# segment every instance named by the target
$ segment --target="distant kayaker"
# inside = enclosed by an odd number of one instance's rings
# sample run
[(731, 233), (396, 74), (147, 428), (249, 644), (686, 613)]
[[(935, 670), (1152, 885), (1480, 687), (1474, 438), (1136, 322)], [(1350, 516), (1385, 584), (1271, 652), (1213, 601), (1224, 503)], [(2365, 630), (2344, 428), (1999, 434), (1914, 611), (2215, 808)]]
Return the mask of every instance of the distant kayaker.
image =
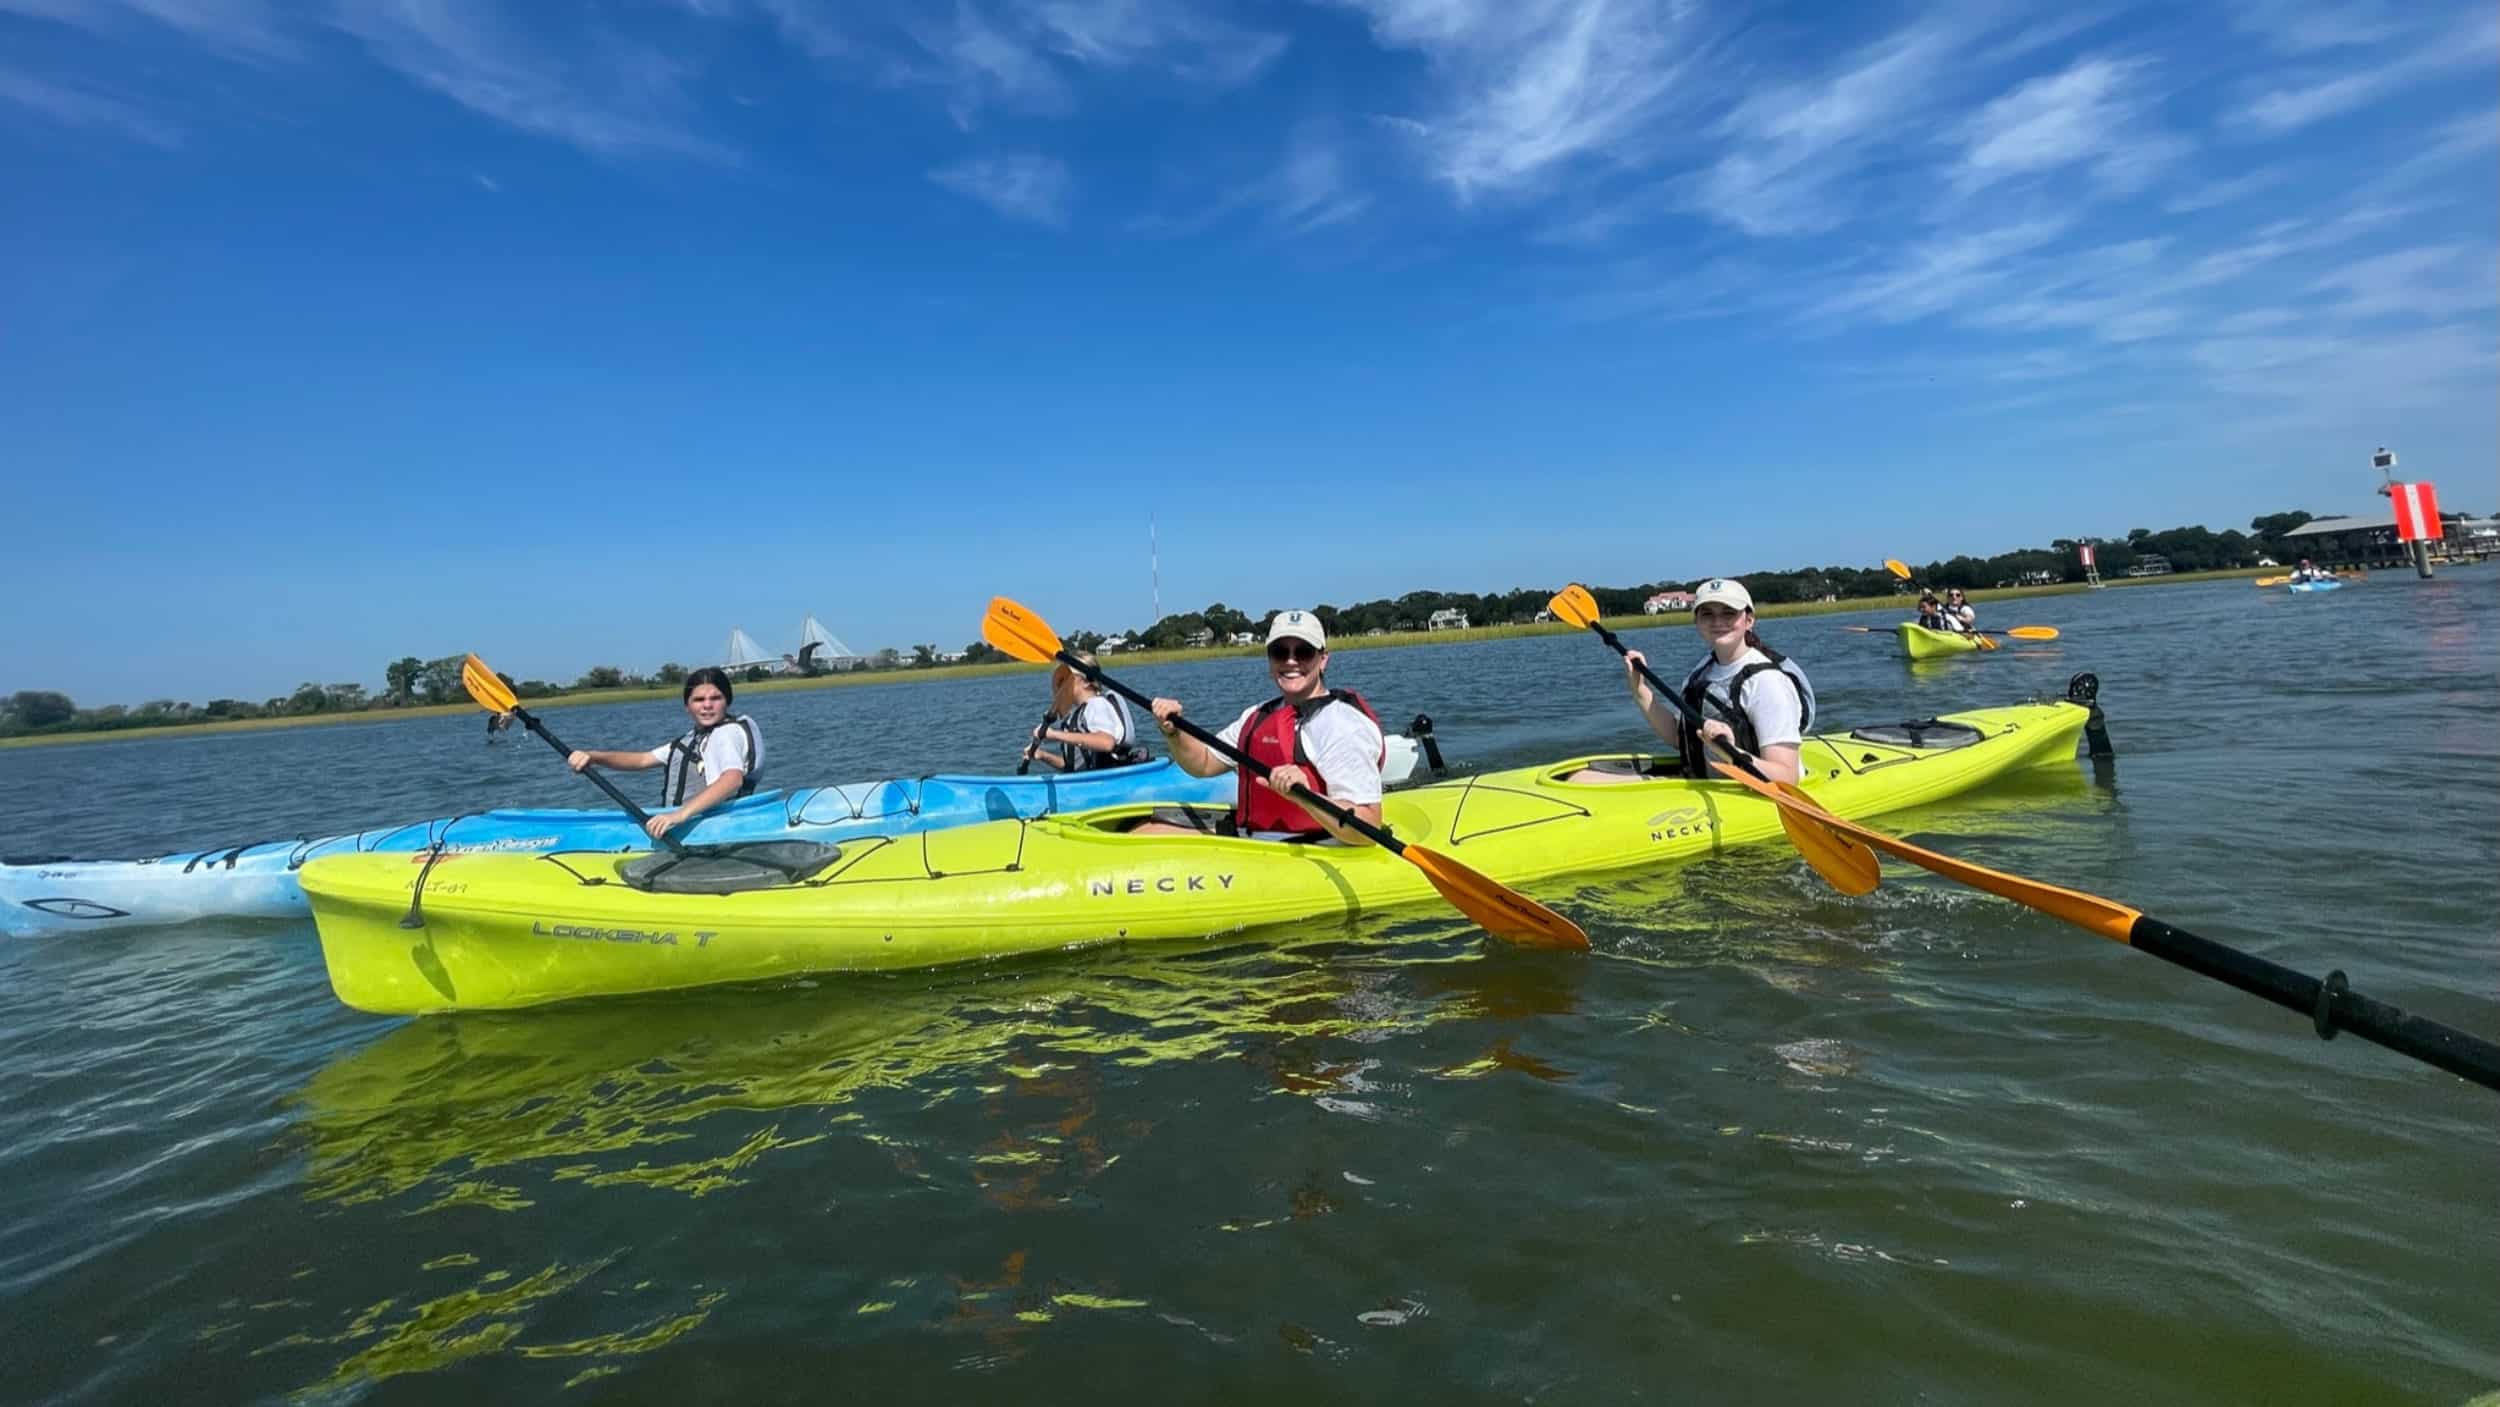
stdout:
[(2316, 568), (2310, 559), (2302, 558), (2291, 574), (2291, 581), (2306, 583), (2319, 580), (2333, 575), (2333, 573)]
[(676, 739), (651, 751), (576, 750), (569, 755), (570, 765), (577, 773), (593, 765), (626, 772), (665, 767), (661, 803), (667, 809), (653, 816), (646, 828), (654, 840), (724, 801), (753, 793), (760, 775), (763, 755), (760, 733), (751, 716), (728, 714), (734, 690), (727, 672), (715, 666), (693, 670), (686, 678), (681, 697), (693, 728)]
[(1968, 603), (1962, 588), (1950, 588), (1941, 610), (1946, 627), (1966, 634), (1975, 633), (1975, 609)]
[(487, 741), (492, 744), (513, 725), (515, 715), (509, 712), (489, 713), (487, 721)]
[[(1100, 690), (1090, 678), (1062, 664), (1054, 669), (1051, 680), (1053, 718), (1038, 729), (1022, 757), (1062, 771), (1072, 772), (1132, 765), (1147, 759), (1137, 744), (1131, 715), (1124, 700)], [(1070, 653), (1089, 666), (1096, 662), (1093, 654), (1080, 650)]]
[[(1681, 776), (1710, 778), (1705, 742), (1717, 742), (1757, 757), (1762, 774), (1773, 781), (1794, 782), (1800, 779), (1799, 747), (1814, 715), (1814, 694), (1805, 674), (1795, 662), (1764, 645), (1754, 630), (1755, 617), (1749, 592), (1739, 580), (1713, 578), (1695, 592), (1694, 625), (1711, 652), (1687, 674), (1681, 693), (1686, 705), (1703, 719), (1698, 731), (1683, 721), (1683, 715), (1658, 697), (1638, 671), (1645, 658), (1639, 650), (1626, 653), (1627, 682), (1634, 699), (1654, 733), (1678, 746)], [(1618, 783), (1646, 780), (1642, 774), (1619, 768), (1591, 767), (1570, 776), (1573, 782)]]
[[(1274, 769), (1264, 783), (1242, 770), (1227, 833), (1256, 839), (1367, 844), (1365, 837), (1309, 810), (1288, 794), (1297, 783), (1331, 799), (1373, 826), (1380, 823), (1386, 745), (1382, 728), (1371, 706), (1351, 690), (1330, 690), (1324, 678), (1329, 659), (1324, 627), (1313, 613), (1297, 610), (1278, 613), (1265, 637), (1268, 669), (1278, 695), (1246, 710), (1218, 734), (1221, 739)], [(1231, 762), (1175, 728), (1184, 706), (1177, 699), (1155, 698), (1150, 705), (1176, 764), (1194, 776), (1213, 777), (1235, 768)], [(1138, 834), (1198, 833), (1202, 828), (1154, 819), (1135, 828)]]
[(1932, 591), (1923, 591), (1918, 603), (1918, 613), (1917, 624), (1926, 629), (1942, 631), (1950, 628), (1944, 618), (1942, 606)]

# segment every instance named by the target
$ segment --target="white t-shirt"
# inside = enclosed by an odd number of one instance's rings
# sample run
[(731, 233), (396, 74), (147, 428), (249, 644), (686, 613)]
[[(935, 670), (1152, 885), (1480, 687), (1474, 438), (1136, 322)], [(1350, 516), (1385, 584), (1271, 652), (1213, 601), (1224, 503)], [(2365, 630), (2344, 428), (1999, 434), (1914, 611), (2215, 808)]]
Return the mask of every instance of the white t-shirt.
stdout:
[[(1321, 708), (1298, 726), (1297, 735), (1301, 750), (1325, 784), (1327, 797), (1348, 806), (1379, 803), (1383, 797), (1382, 758), (1384, 738), (1380, 727), (1359, 708), (1344, 704)], [(1251, 707), (1218, 734), (1226, 744), (1237, 746), (1256, 706)]]
[[(694, 761), (695, 774), (687, 781), (683, 795), (688, 800), (732, 769), (751, 776), (759, 765), (762, 746), (760, 728), (755, 733), (756, 755), (750, 758), (748, 748), (748, 729), (740, 725), (734, 716), (726, 719), (706, 736)], [(669, 760), (674, 743), (652, 750), (650, 757), (664, 766)]]
[[(1759, 748), (1802, 743), (1803, 706), (1795, 681), (1776, 669), (1755, 674), (1744, 686), (1743, 697), (1734, 700), (1751, 721)], [(1726, 699), (1727, 681), (1751, 663), (1769, 663), (1762, 651), (1748, 646), (1733, 664), (1719, 662), (1715, 657), (1704, 677), (1705, 690), (1714, 699)]]

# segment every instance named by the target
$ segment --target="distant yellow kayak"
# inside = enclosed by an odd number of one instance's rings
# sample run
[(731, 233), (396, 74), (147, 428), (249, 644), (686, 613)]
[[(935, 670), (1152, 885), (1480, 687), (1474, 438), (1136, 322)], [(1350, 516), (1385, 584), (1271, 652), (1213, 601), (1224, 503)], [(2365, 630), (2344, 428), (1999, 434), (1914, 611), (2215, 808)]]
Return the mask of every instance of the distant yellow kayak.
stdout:
[(1902, 622), (1897, 628), (1903, 646), (1909, 658), (1917, 661), (1976, 651), (1979, 647), (1976, 637), (1958, 632), (1942, 631), (1921, 626), (1914, 622)]
[[(813, 872), (734, 894), (653, 893), (626, 882), (638, 853), (444, 854), (424, 878), (421, 927), (405, 928), (423, 856), (360, 854), (317, 858), (302, 871), (334, 989), (347, 1005), (388, 1015), (498, 1008), (826, 972), (939, 966), (1118, 941), (1198, 938), (1293, 921), (1335, 922), (1377, 908), (1442, 902), (1417, 868), (1377, 848), (1282, 844), (1208, 836), (1137, 836), (1118, 829), (1152, 808), (1132, 804), (1035, 820), (1012, 819), (849, 843)], [(1579, 758), (1389, 794), (1383, 817), (1400, 837), (1437, 848), (1506, 885), (1698, 857), (1783, 837), (1777, 808), (1731, 782), (1658, 778), (1610, 786), (1561, 780), (1593, 759)], [(2071, 760), (2087, 710), (2062, 700), (1958, 714), (1910, 733), (1899, 727), (1814, 736), (1801, 750), (1808, 792), (1837, 815), (1856, 818), (1946, 798), (2016, 769)]]

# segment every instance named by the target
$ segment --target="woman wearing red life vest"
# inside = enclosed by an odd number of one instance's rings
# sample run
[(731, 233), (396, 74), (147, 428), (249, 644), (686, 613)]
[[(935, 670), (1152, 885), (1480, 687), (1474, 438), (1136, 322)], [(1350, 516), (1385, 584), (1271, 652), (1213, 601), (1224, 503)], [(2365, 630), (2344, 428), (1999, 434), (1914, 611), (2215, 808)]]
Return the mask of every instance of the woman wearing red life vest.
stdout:
[[(1284, 611), (1271, 621), (1266, 648), (1269, 672), (1277, 697), (1246, 710), (1218, 736), (1275, 770), (1264, 783), (1241, 770), (1230, 832), (1248, 838), (1307, 842), (1370, 843), (1359, 834), (1307, 809), (1289, 794), (1297, 784), (1333, 800), (1374, 826), (1380, 824), (1386, 740), (1370, 705), (1350, 690), (1331, 691), (1324, 680), (1329, 656), (1322, 623), (1309, 611)], [(1233, 763), (1177, 730), (1172, 721), (1184, 711), (1180, 701), (1157, 697), (1151, 707), (1175, 763), (1193, 775), (1207, 778), (1234, 769)], [(1141, 833), (1194, 833), (1195, 827), (1153, 820), (1136, 828)]]

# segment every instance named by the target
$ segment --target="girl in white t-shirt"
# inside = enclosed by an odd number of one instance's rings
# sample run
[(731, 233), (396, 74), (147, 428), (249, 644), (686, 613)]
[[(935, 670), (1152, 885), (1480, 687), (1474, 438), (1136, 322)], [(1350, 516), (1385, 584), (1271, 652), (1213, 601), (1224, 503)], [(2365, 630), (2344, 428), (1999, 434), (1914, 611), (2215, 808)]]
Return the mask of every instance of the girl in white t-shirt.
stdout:
[[(1683, 698), (1704, 720), (1696, 730), (1672, 704), (1659, 699), (1639, 671), (1645, 657), (1638, 650), (1626, 653), (1627, 680), (1634, 699), (1654, 732), (1677, 745), (1683, 775), (1699, 778), (1711, 777), (1704, 748), (1711, 743), (1753, 755), (1763, 776), (1773, 781), (1794, 782), (1801, 778), (1800, 745), (1813, 717), (1813, 691), (1800, 666), (1764, 646), (1753, 630), (1755, 619), (1749, 591), (1735, 579), (1713, 579), (1696, 593), (1694, 624), (1712, 652), (1685, 677)], [(1568, 778), (1574, 782), (1617, 783), (1645, 780), (1643, 774), (1614, 767), (1589, 767)]]
[(676, 739), (651, 751), (575, 750), (567, 760), (577, 773), (593, 765), (626, 772), (665, 767), (661, 813), (652, 816), (646, 828), (654, 840), (726, 800), (752, 793), (763, 766), (760, 732), (750, 716), (728, 714), (733, 692), (730, 676), (719, 667), (703, 667), (688, 674), (681, 698), (693, 728)]
[[(1061, 663), (1052, 674), (1052, 715), (1036, 732), (1022, 759), (1069, 772), (1124, 766), (1147, 760), (1137, 741), (1125, 700), (1100, 690), (1089, 677)], [(1083, 650), (1070, 653), (1088, 666), (1096, 663), (1093, 655)]]

